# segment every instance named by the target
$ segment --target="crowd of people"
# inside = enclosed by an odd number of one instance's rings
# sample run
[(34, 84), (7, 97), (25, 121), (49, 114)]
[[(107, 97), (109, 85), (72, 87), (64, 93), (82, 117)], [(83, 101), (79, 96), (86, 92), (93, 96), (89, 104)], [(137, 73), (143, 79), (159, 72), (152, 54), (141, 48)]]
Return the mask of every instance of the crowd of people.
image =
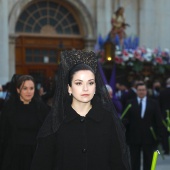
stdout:
[(143, 154), (143, 163), (144, 169), (150, 169), (153, 151), (160, 145), (162, 149), (162, 154), (166, 155), (170, 155), (170, 132), (168, 129), (170, 125), (168, 122), (170, 117), (169, 113), (170, 109), (170, 78), (166, 78), (165, 82), (160, 82), (159, 80), (155, 80), (152, 84), (152, 88), (148, 88), (146, 82), (142, 80), (134, 80), (129, 89), (124, 83), (116, 85), (117, 89), (115, 95), (119, 100), (121, 104), (122, 108), (122, 112), (128, 108), (127, 112), (123, 118), (122, 121), (126, 128), (126, 140), (130, 148), (131, 157), (132, 161), (132, 169), (139, 169), (141, 164), (140, 162), (141, 150)]
[(109, 85), (104, 83), (98, 69), (97, 58), (94, 52), (82, 51), (80, 50), (62, 51), (60, 66), (57, 75), (56, 82), (49, 87), (51, 87), (49, 91), (41, 85), (37, 86), (35, 79), (29, 75), (14, 75), (10, 83), (0, 87), (1, 108), (0, 113), (0, 170), (68, 170), (72, 169), (77, 170), (83, 169), (88, 170), (92, 170), (96, 169), (101, 170), (140, 170), (141, 162), (141, 153), (143, 153), (143, 164), (144, 170), (150, 170), (151, 166), (153, 153), (158, 146), (158, 144), (162, 144), (164, 152), (163, 154), (169, 154), (169, 145), (168, 141), (169, 133), (166, 124), (167, 118), (170, 108), (170, 78), (166, 82), (166, 87), (162, 87), (159, 81), (153, 82), (153, 89), (148, 89), (144, 81), (134, 80), (130, 88), (122, 84), (117, 84), (117, 88), (114, 92)]

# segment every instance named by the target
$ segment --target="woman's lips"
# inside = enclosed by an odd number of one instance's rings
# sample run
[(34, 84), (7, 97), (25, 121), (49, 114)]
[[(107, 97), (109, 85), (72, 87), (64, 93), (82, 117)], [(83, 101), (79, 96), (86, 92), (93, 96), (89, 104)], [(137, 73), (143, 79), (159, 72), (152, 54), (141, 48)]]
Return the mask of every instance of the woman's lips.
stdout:
[(80, 96), (89, 96), (89, 94), (83, 94)]

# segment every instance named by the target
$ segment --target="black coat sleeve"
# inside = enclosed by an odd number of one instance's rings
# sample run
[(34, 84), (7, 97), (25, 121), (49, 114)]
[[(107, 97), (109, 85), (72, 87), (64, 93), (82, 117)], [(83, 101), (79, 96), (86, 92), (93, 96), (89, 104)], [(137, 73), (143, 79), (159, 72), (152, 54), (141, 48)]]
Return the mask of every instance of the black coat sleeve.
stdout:
[(54, 168), (54, 160), (56, 156), (56, 151), (55, 147), (56, 139), (55, 134), (51, 134), (53, 135), (49, 135), (49, 136), (38, 139), (38, 143), (37, 146), (33, 159), (31, 167), (31, 170), (53, 170)]
[(9, 119), (9, 108), (10, 108), (7, 104), (3, 109), (1, 114), (0, 117), (0, 168), (2, 165), (4, 154), (10, 140), (12, 140), (11, 137), (12, 129)]

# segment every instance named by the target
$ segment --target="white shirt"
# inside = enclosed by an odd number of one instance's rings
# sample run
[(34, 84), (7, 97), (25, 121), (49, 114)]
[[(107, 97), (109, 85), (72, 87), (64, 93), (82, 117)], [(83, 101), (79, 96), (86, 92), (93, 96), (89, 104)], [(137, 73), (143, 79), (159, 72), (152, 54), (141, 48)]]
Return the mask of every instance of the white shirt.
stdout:
[[(142, 98), (142, 107), (141, 114), (141, 118), (143, 118), (145, 113), (146, 107), (146, 101), (147, 97), (145, 96), (146, 97)], [(141, 98), (137, 97), (138, 103), (139, 104), (140, 104)]]
[(0, 97), (1, 99), (5, 99), (6, 97), (7, 92), (0, 91)]

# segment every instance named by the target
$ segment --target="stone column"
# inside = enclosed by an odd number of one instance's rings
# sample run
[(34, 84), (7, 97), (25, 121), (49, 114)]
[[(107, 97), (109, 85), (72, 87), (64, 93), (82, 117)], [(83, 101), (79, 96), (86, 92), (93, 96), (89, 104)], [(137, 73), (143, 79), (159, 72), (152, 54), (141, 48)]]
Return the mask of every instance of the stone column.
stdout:
[(8, 42), (8, 0), (0, 0), (0, 31), (1, 36), (0, 37), (0, 84), (4, 84), (9, 81), (9, 58), (8, 49), (9, 51)]
[(16, 37), (12, 36), (10, 36), (9, 39), (9, 78), (11, 78), (16, 71), (15, 68), (15, 41)]
[(97, 37), (100, 34), (104, 37), (110, 32), (111, 28), (111, 19), (113, 11), (112, 8), (112, 0), (107, 0), (105, 1), (101, 0), (97, 0), (97, 10), (96, 8), (97, 16), (96, 14), (97, 18), (97, 35), (98, 33)]

